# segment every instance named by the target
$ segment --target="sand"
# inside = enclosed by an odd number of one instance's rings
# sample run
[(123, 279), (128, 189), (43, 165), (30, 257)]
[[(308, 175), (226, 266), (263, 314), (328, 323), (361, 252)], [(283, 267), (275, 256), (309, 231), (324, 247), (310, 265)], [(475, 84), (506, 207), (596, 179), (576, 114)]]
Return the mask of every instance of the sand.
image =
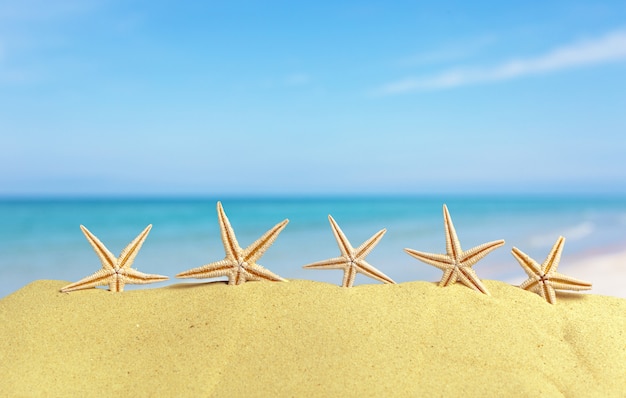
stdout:
[(0, 396), (417, 396), (569, 396), (623, 397), (626, 390), (626, 299), (586, 294), (559, 294), (557, 305), (549, 305), (538, 296), (499, 281), (484, 281), (493, 296), (483, 296), (459, 284), (443, 289), (430, 282), (412, 282), (395, 285), (367, 284), (347, 289), (325, 283), (296, 280), (285, 283), (254, 282), (232, 287), (220, 282), (173, 285), (161, 288), (113, 293), (99, 288), (65, 294), (57, 292), (67, 281), (35, 281), (0, 301)]

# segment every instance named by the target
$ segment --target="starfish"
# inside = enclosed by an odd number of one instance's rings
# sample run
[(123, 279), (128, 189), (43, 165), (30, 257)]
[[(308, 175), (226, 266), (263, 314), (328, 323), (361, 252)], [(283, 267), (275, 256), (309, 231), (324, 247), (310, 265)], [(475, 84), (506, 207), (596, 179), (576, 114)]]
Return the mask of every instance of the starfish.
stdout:
[(404, 249), (407, 253), (421, 261), (434, 266), (444, 271), (442, 278), (439, 283), (439, 286), (444, 287), (459, 282), (477, 291), (487, 295), (491, 295), (471, 267), (493, 250), (505, 244), (504, 240), (498, 240), (483, 244), (466, 251), (462, 249), (449, 213), (446, 205), (444, 203), (443, 207), (444, 223), (446, 239), (446, 254), (436, 254), (426, 253), (410, 249)]
[(177, 274), (176, 278), (210, 278), (222, 276), (228, 276), (228, 285), (239, 285), (249, 280), (285, 281), (286, 280), (257, 264), (256, 262), (272, 244), (288, 223), (287, 219), (276, 225), (244, 250), (239, 246), (234, 231), (219, 201), (217, 205), (218, 219), (220, 226), (222, 239), (226, 255), (223, 260), (208, 264)]
[(396, 284), (393, 280), (365, 261), (365, 258), (378, 243), (386, 232), (386, 229), (382, 229), (362, 244), (359, 248), (354, 249), (334, 219), (329, 215), (329, 220), (334, 234), (341, 252), (341, 256), (318, 262), (306, 265), (302, 268), (317, 269), (343, 269), (344, 273), (342, 287), (352, 287), (357, 273), (361, 273), (369, 277), (385, 283)]
[(124, 288), (125, 284), (147, 284), (166, 280), (169, 277), (160, 275), (143, 273), (131, 268), (133, 262), (153, 225), (149, 225), (130, 243), (126, 247), (117, 259), (85, 226), (79, 226), (100, 259), (102, 264), (102, 268), (93, 274), (78, 281), (62, 288), (60, 292), (68, 292), (81, 289), (85, 289), (103, 285), (109, 285), (109, 290), (113, 292), (122, 292)]
[(549, 303), (556, 304), (556, 295), (555, 290), (571, 290), (578, 291), (591, 289), (591, 283), (586, 282), (560, 274), (557, 270), (564, 244), (565, 238), (560, 236), (544, 262), (540, 265), (534, 260), (514, 246), (512, 253), (529, 277), (519, 287), (525, 290), (537, 293)]

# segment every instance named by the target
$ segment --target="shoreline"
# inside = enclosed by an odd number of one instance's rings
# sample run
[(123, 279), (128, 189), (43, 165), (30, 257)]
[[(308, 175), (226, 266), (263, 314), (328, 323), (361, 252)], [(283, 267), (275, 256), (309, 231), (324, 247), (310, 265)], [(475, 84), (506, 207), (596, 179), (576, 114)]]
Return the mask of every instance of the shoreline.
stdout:
[(626, 288), (623, 283), (626, 279), (626, 250), (623, 249), (619, 251), (611, 252), (602, 254), (596, 253), (580, 258), (568, 264), (567, 271), (571, 276), (594, 283), (590, 293), (606, 295), (626, 299)]

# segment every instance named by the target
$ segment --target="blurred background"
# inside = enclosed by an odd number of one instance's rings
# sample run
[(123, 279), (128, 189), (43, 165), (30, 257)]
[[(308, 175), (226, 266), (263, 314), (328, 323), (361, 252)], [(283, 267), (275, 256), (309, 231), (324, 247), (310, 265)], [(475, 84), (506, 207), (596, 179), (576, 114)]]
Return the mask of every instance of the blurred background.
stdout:
[(356, 246), (383, 227), (390, 231), (369, 261), (396, 280), (438, 279), (440, 271), (404, 255), (401, 248), (444, 252), (441, 204), (448, 203), (464, 248), (506, 237), (508, 245), (476, 272), (485, 278), (506, 278), (522, 271), (509, 254), (513, 244), (542, 261), (559, 234), (569, 236), (565, 251), (576, 258), (626, 250), (626, 3), (622, 1), (431, 2), (335, 1), (210, 1), (202, 2), (83, 0), (0, 1), (0, 297), (37, 278), (78, 280), (101, 266), (77, 227), (83, 223), (116, 254), (150, 222), (155, 226), (135, 264), (140, 271), (170, 275), (223, 257), (215, 213), (215, 200), (222, 199), (244, 246), (287, 216), (292, 221), (260, 263), (287, 276), (341, 282), (340, 273), (300, 270), (300, 265), (338, 255), (326, 216), (332, 213)]

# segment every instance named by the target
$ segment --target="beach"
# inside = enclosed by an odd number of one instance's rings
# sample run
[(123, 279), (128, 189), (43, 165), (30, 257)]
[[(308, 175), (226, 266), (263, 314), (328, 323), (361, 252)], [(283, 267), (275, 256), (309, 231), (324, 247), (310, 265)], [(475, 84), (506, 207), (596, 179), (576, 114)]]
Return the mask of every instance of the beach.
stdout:
[(626, 397), (626, 1), (527, 2), (235, 1), (150, 2), (38, 0), (0, 2), (0, 398), (7, 397), (488, 397)]
[[(620, 199), (523, 200), (473, 198), (446, 201), (464, 251), (497, 238), (507, 242), (472, 267), (492, 295), (483, 295), (458, 283), (444, 288), (436, 285), (442, 271), (406, 255), (404, 248), (444, 254), (446, 247), (441, 209), (442, 199), (389, 198), (385, 199), (264, 200), (226, 200), (223, 206), (243, 248), (286, 217), (291, 222), (258, 262), (289, 282), (252, 282), (229, 287), (223, 277), (209, 280), (175, 280), (175, 274), (225, 257), (213, 201), (203, 200), (16, 201), (0, 203), (0, 214), (5, 222), (0, 227), (0, 373), (0, 396), (402, 396), (457, 396), (461, 395), (622, 397), (626, 386), (626, 250), (626, 203)], [(132, 267), (140, 271), (170, 276), (168, 281), (142, 286), (128, 285), (118, 294), (101, 287), (61, 294), (60, 288), (97, 271), (103, 266), (77, 226), (85, 223), (115, 256), (150, 223), (153, 227)], [(358, 274), (353, 288), (342, 288), (340, 270), (306, 270), (303, 265), (339, 255), (339, 248), (327, 221), (330, 213), (355, 247), (385, 227), (388, 231), (366, 260), (399, 284), (383, 284)], [(558, 292), (556, 304), (549, 304), (538, 295), (516, 287), (528, 277), (510, 253), (515, 246), (541, 264), (560, 235), (567, 237), (557, 272), (592, 283), (589, 293)]]
[(100, 288), (62, 294), (58, 292), (68, 281), (38, 280), (0, 300), (0, 371), (3, 376), (0, 395), (9, 396), (207, 396), (405, 396), (409, 395), (450, 396), (464, 395), (622, 397), (626, 381), (626, 300), (593, 294), (558, 293), (556, 305), (548, 304), (539, 296), (503, 282), (484, 280), (492, 296), (482, 295), (459, 284), (441, 288), (432, 283), (419, 281), (393, 285), (372, 283), (349, 288), (313, 281), (253, 282), (231, 287), (222, 282), (175, 284), (166, 287), (112, 293)]

